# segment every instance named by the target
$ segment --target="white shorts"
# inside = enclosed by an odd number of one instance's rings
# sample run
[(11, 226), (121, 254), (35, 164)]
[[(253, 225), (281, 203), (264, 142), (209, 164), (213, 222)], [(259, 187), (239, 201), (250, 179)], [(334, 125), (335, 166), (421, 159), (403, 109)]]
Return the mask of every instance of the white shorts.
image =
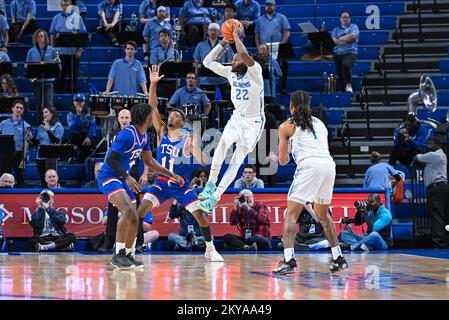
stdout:
[(304, 205), (307, 202), (316, 203), (326, 205), (331, 203), (336, 172), (334, 161), (326, 158), (308, 158), (301, 161), (295, 173), (295, 176), (288, 193), (288, 201), (293, 201)]
[(255, 117), (251, 118), (241, 117), (235, 110), (230, 119), (225, 126), (222, 137), (226, 137), (229, 141), (233, 143), (235, 142), (238, 146), (242, 146), (250, 150), (249, 152), (253, 151), (257, 143), (260, 139), (263, 132), (264, 127), (265, 123), (265, 116)]

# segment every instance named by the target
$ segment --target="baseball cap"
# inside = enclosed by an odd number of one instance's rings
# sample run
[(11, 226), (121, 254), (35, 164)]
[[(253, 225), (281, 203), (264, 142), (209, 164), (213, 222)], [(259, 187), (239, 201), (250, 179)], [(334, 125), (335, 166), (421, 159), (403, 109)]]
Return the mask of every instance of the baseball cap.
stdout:
[(157, 8), (157, 12), (158, 11), (162, 10), (166, 12), (167, 11), (165, 7), (164, 6), (160, 6)]
[(73, 100), (76, 101), (85, 101), (85, 95), (82, 93), (78, 93), (74, 95)]
[(208, 26), (208, 30), (220, 30), (219, 24), (217, 23), (210, 23)]
[(274, 4), (275, 6), (276, 2), (275, 0), (266, 0), (265, 3), (266, 4)]

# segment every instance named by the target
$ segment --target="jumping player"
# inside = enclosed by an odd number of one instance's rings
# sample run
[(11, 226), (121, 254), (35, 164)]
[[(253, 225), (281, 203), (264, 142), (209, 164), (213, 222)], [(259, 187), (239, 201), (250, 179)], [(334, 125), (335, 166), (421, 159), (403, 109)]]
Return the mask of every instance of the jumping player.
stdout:
[(135, 204), (136, 200), (134, 193), (139, 193), (141, 190), (141, 185), (128, 173), (141, 153), (145, 164), (152, 170), (161, 174), (165, 175), (178, 182), (182, 185), (184, 181), (181, 177), (174, 174), (158, 164), (152, 157), (150, 149), (150, 141), (147, 131), (151, 122), (151, 110), (147, 104), (137, 104), (131, 110), (131, 116), (132, 124), (120, 131), (116, 137), (106, 156), (105, 162), (97, 177), (98, 184), (100, 191), (108, 196), (108, 200), (115, 205), (122, 214), (122, 216), (117, 225), (116, 246), (111, 262), (114, 267), (121, 269), (143, 268), (143, 264), (135, 260), (133, 256), (133, 251), (135, 247), (135, 240), (138, 223), (138, 217)]
[[(233, 36), (237, 51), (232, 60), (232, 67), (226, 67), (214, 60), (229, 42), (224, 39), (205, 57), (203, 64), (215, 73), (228, 79), (231, 86), (231, 99), (235, 108), (231, 118), (226, 125), (217, 147), (212, 161), (209, 179), (203, 191), (198, 197), (205, 200), (200, 203), (204, 211), (210, 212), (215, 207), (221, 196), (235, 177), (240, 166), (245, 158), (255, 147), (261, 136), (265, 125), (264, 106), (264, 86), (261, 66), (250, 56), (240, 38), (244, 28), (239, 26), (234, 29)], [(229, 166), (217, 189), (216, 186), (217, 178), (228, 149), (233, 143), (237, 145)]]
[(190, 212), (191, 212), (199, 224), (206, 243), (206, 251), (205, 256), (207, 260), (218, 262), (223, 261), (222, 257), (216, 250), (213, 244), (213, 239), (210, 226), (206, 216), (198, 205), (200, 201), (186, 179), (188, 168), (192, 162), (191, 155), (202, 165), (207, 165), (207, 156), (198, 148), (196, 139), (189, 135), (187, 131), (181, 129), (185, 122), (185, 114), (180, 110), (174, 110), (170, 112), (168, 119), (167, 124), (163, 123), (157, 107), (157, 101), (156, 90), (157, 82), (164, 77), (159, 75), (159, 66), (153, 65), (150, 72), (150, 92), (149, 103), (152, 109), (153, 124), (158, 134), (159, 141), (157, 151), (157, 160), (161, 165), (177, 175), (182, 176), (186, 181), (185, 186), (163, 176), (158, 175), (154, 184), (145, 195), (139, 207), (138, 211), (139, 217), (144, 217), (149, 210), (159, 206), (165, 201), (169, 199), (174, 198)]
[(292, 117), (280, 125), (279, 131), (279, 161), (280, 165), (285, 165), (290, 161), (288, 148), (289, 144), (293, 158), (297, 165), (294, 179), (288, 192), (287, 213), (285, 218), (283, 239), (284, 245), (284, 258), (272, 274), (283, 275), (295, 272), (297, 266), (294, 254), (294, 246), (296, 225), (299, 216), (306, 202), (314, 201), (314, 209), (324, 229), (326, 236), (332, 247), (332, 258), (329, 270), (333, 272), (348, 268), (348, 264), (342, 254), (339, 246), (334, 223), (328, 212), (328, 207), (331, 202), (335, 177), (335, 163), (329, 152), (328, 143), (328, 132), (324, 124), (317, 118), (312, 116), (312, 112), (310, 107), (311, 99), (306, 92), (299, 90), (291, 94), (290, 109)]

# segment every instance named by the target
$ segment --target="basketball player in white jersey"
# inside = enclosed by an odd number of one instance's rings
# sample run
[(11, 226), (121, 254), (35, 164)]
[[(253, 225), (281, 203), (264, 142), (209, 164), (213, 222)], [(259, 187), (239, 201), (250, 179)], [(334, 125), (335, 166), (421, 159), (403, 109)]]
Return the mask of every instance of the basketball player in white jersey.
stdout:
[[(254, 149), (261, 136), (265, 125), (264, 106), (264, 90), (262, 68), (248, 53), (240, 38), (244, 29), (240, 26), (234, 29), (233, 36), (237, 51), (232, 60), (232, 66), (224, 66), (214, 60), (229, 42), (224, 39), (203, 59), (203, 64), (215, 73), (228, 79), (231, 86), (231, 99), (235, 108), (231, 117), (226, 125), (213, 157), (209, 179), (203, 191), (198, 197), (205, 200), (200, 203), (203, 211), (210, 212), (214, 208), (221, 196), (236, 176), (238, 170), (246, 156)], [(217, 189), (216, 186), (217, 178), (228, 149), (233, 143), (237, 144), (229, 166)]]
[(318, 217), (332, 248), (332, 258), (330, 268), (332, 272), (346, 269), (348, 265), (341, 252), (338, 242), (335, 226), (331, 217), (328, 213), (328, 209), (331, 202), (335, 177), (335, 163), (330, 155), (327, 141), (328, 132), (324, 124), (318, 118), (313, 117), (310, 105), (311, 99), (309, 95), (303, 91), (299, 90), (292, 93), (290, 103), (291, 118), (280, 125), (279, 132), (279, 161), (280, 165), (285, 165), (290, 161), (288, 146), (290, 145), (292, 155), (297, 167), (294, 178), (288, 193), (287, 212), (285, 219), (283, 239), (284, 247), (284, 258), (273, 272), (273, 274), (283, 275), (295, 272), (297, 266), (294, 254), (294, 246), (296, 227), (299, 216), (305, 204), (313, 201), (315, 212)]

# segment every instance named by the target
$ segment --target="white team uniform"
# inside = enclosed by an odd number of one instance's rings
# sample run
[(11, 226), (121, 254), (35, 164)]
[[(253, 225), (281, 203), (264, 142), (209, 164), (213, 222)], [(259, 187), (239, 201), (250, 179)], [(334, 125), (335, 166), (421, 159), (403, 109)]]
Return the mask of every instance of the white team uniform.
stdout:
[(248, 67), (248, 71), (243, 77), (239, 77), (236, 73), (232, 73), (232, 67), (223, 65), (213, 60), (223, 48), (221, 45), (217, 45), (203, 60), (203, 64), (217, 74), (227, 78), (231, 86), (231, 99), (235, 109), (230, 119), (225, 126), (223, 136), (252, 151), (255, 147), (262, 134), (265, 125), (264, 104), (264, 86), (262, 73), (262, 69), (259, 63), (255, 62), (252, 67)]
[(294, 178), (288, 193), (288, 200), (304, 204), (307, 202), (315, 202), (319, 204), (330, 204), (331, 202), (336, 172), (335, 167), (335, 163), (329, 152), (327, 139), (328, 137), (328, 131), (324, 124), (316, 117), (312, 117), (312, 122), (315, 133), (313, 133), (307, 130), (303, 131), (300, 127), (296, 127), (295, 133), (289, 140), (292, 155), (297, 167)]

